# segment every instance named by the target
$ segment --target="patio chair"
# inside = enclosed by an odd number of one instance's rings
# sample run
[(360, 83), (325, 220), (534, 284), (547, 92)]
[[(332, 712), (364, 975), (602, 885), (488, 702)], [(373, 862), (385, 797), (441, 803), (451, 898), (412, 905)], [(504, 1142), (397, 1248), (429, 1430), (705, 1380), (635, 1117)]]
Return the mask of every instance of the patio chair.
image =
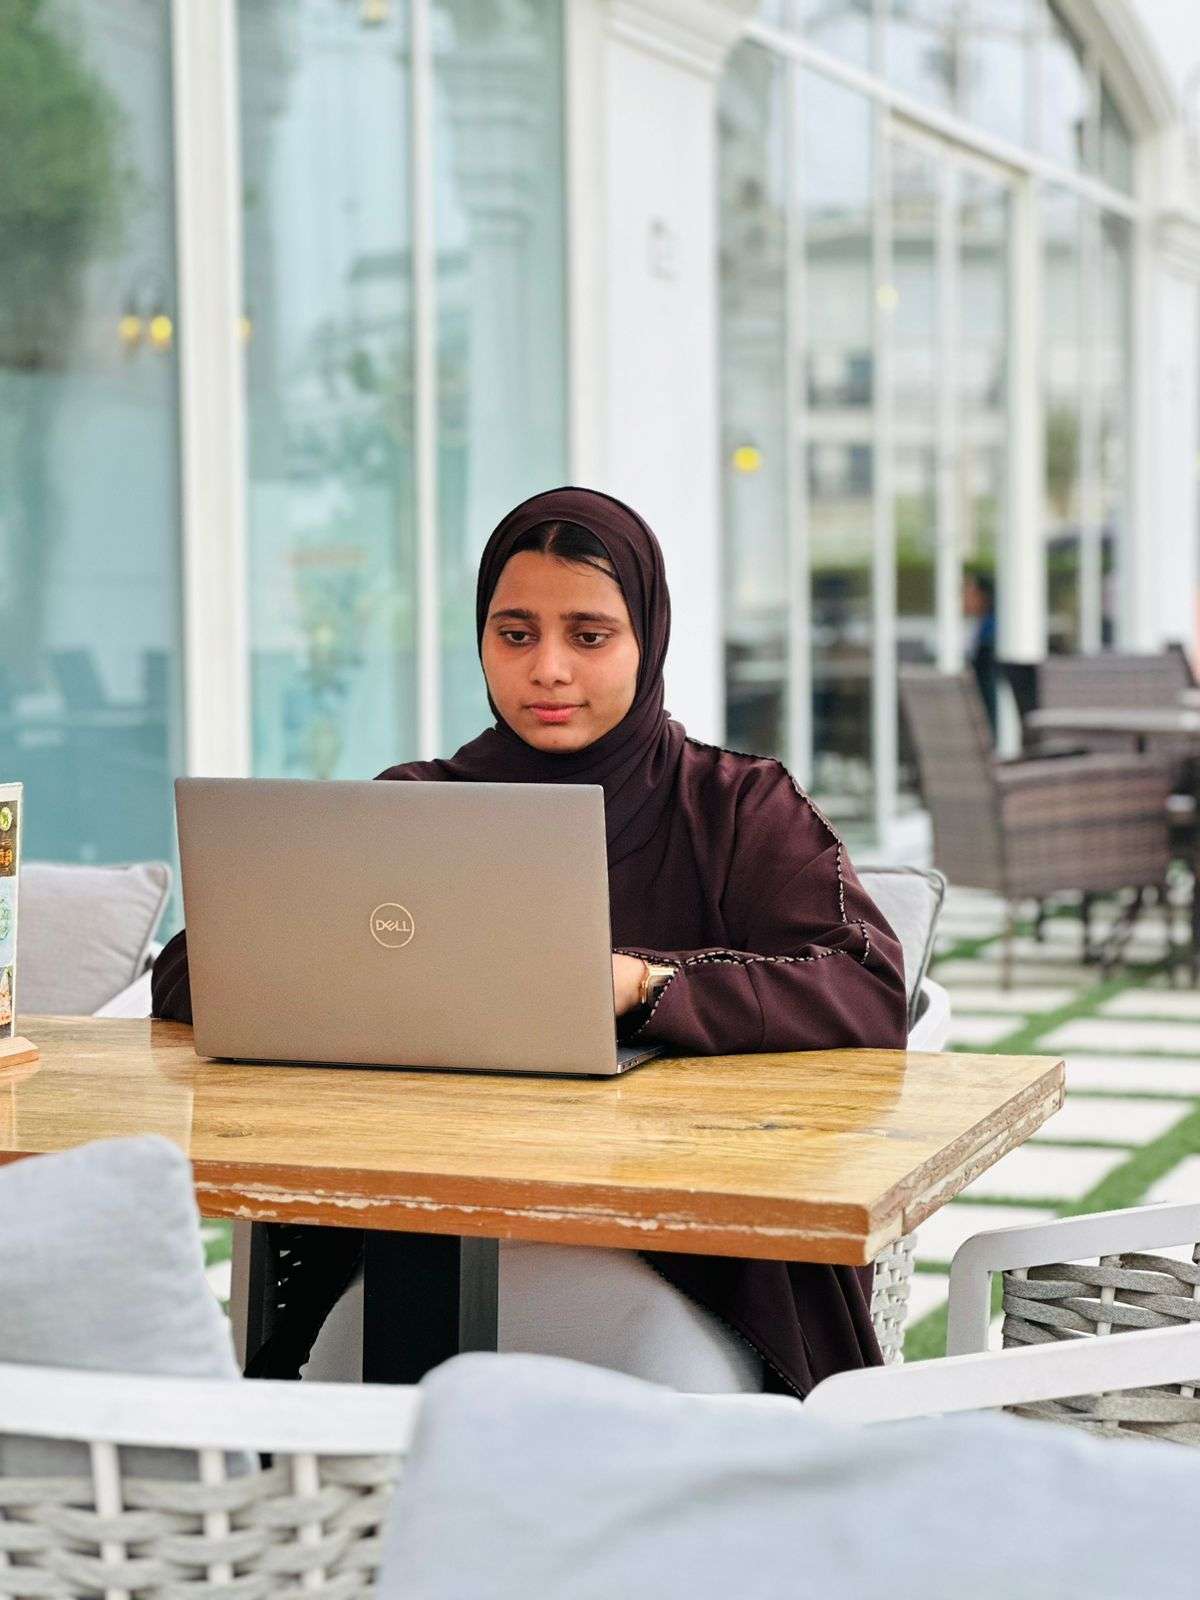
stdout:
[[(336, 1600), (372, 1593), (380, 1560), (381, 1533), (418, 1410), (417, 1390), (164, 1377), (0, 1364), (0, 1596), (2, 1600), (81, 1595), (138, 1596), (152, 1594), (208, 1600), (301, 1593)], [(23, 1470), (20, 1455), (46, 1440), (79, 1442), (81, 1470), (44, 1476)], [(260, 1454), (272, 1458), (269, 1468), (245, 1470)]]
[[(986, 1350), (991, 1316), (991, 1279), (997, 1273), (1003, 1282), (1002, 1344), (1006, 1347), (1090, 1343), (1108, 1334), (1186, 1326), (1197, 1332), (1197, 1358), (1193, 1371), (1177, 1376), (1171, 1389), (1135, 1391), (1118, 1397), (1102, 1393), (1085, 1394), (1069, 1402), (1048, 1402), (1021, 1408), (1025, 1413), (1097, 1431), (1151, 1433), (1200, 1445), (1200, 1203), (1144, 1206), (986, 1232), (965, 1240), (953, 1258), (949, 1283), (948, 1356)], [(1187, 1259), (1156, 1252), (1186, 1246)]]
[[(1089, 913), (1094, 895), (1131, 890), (1136, 897), (1125, 921), (1134, 916), (1146, 889), (1159, 891), (1164, 905), (1170, 850), (1167, 803), (1171, 784), (1170, 766), (1150, 758), (1125, 755), (1093, 755), (1007, 762), (997, 760), (991, 751), (985, 712), (973, 679), (968, 673), (944, 675), (930, 669), (907, 669), (900, 673), (901, 704), (912, 734), (924, 798), (932, 819), (935, 865), (955, 884), (994, 891), (1006, 902), (1002, 984), (1010, 988), (1016, 902), (1075, 892), (1082, 900), (1084, 958), (1090, 960)], [(1112, 941), (1103, 955), (1106, 968), (1111, 962)]]

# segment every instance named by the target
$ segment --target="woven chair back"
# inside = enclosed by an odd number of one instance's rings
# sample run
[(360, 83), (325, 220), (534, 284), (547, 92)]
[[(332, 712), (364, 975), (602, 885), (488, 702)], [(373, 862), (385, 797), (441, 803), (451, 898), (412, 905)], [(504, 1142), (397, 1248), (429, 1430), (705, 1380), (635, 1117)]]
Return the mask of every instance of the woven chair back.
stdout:
[(0, 1474), (0, 1597), (4, 1600), (68, 1600), (71, 1596), (118, 1594), (133, 1600), (231, 1600), (304, 1593), (325, 1600), (365, 1600), (375, 1591), (385, 1519), (400, 1466), (399, 1456), (276, 1455), (270, 1468), (241, 1475), (227, 1475), (222, 1451), (198, 1450), (193, 1479), (126, 1476), (117, 1445), (94, 1443), (91, 1476), (39, 1478)]
[[(1192, 1247), (1190, 1260), (1140, 1253), (1115, 1254), (1092, 1262), (1057, 1263), (1004, 1272), (1002, 1341), (1005, 1347), (1118, 1334), (1123, 1331), (1193, 1324), (1200, 1327), (1200, 1246)], [(1200, 1447), (1200, 1332), (1195, 1382), (1096, 1394), (1011, 1408), (1020, 1415), (1061, 1422), (1095, 1434), (1147, 1436)]]
[(900, 701), (915, 751), (923, 798), (933, 824), (934, 864), (953, 884), (1004, 890), (1003, 852), (990, 732), (983, 703), (973, 677), (967, 673), (949, 675), (923, 668), (906, 668), (899, 675)]
[(1192, 686), (1191, 671), (1183, 651), (1171, 648), (1156, 654), (1130, 654), (1111, 652), (1082, 656), (1050, 656), (1039, 668), (1039, 702), (1042, 709), (1052, 710), (1165, 708), (1177, 704), (1180, 692)]

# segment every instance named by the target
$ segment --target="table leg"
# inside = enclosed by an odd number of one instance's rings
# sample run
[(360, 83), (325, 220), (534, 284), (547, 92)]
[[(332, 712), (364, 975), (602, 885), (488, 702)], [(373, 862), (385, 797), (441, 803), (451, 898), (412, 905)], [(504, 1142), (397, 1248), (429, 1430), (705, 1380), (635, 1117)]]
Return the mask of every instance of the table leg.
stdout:
[(250, 1229), (249, 1252), (244, 1290), (235, 1282), (234, 1289), (235, 1298), (244, 1293), (244, 1330), (241, 1334), (241, 1363), (243, 1367), (253, 1354), (259, 1350), (272, 1331), (275, 1318), (275, 1275), (273, 1257), (267, 1234), (267, 1223), (251, 1223)]
[(364, 1255), (363, 1382), (414, 1383), (451, 1355), (470, 1350), (497, 1349), (498, 1289), (498, 1245), (497, 1241), (371, 1230), (366, 1233)]

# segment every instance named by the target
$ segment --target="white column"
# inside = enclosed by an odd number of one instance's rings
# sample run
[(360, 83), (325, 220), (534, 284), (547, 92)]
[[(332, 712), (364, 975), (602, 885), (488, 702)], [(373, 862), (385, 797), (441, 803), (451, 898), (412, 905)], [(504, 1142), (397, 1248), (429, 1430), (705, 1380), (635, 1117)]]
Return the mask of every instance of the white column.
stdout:
[(187, 771), (209, 775), (243, 775), (250, 770), (250, 706), (247, 613), (245, 392), (240, 321), (242, 313), (242, 259), (236, 21), (233, 0), (213, 0), (205, 6), (174, 0), (172, 16), (181, 396), (183, 632)]
[(572, 462), (574, 479), (624, 498), (647, 518), (663, 543), (674, 608), (673, 641), (667, 667), (668, 707), (699, 739), (720, 740), (723, 727), (723, 678), (719, 448), (716, 86), (723, 63), (752, 9), (753, 0), (574, 0), (569, 10), (567, 111), (569, 118)]

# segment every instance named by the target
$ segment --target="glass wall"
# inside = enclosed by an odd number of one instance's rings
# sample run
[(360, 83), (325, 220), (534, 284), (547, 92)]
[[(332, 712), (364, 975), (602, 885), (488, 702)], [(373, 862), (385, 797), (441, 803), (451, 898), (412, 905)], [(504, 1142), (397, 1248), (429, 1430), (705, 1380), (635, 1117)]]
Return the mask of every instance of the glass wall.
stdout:
[(876, 390), (872, 116), (863, 98), (812, 73), (800, 73), (796, 82), (802, 112), (796, 177), (801, 196), (807, 312), (804, 334), (807, 438), (802, 446), (806, 469), (812, 665), (813, 769), (808, 779), (840, 823), (862, 823), (870, 816), (873, 800), (872, 725), (873, 693), (872, 674), (875, 456), (874, 409)]
[(438, 528), (443, 599), (443, 745), (449, 753), (490, 722), (475, 640), (475, 579), (479, 555), (492, 529), (508, 510), (533, 493), (565, 480), (566, 438), (561, 0), (528, 0), (519, 7), (480, 6), (476, 0), (434, 0), (436, 201), (438, 335), (439, 469)]
[(307, 777), (367, 777), (412, 751), (415, 734), (415, 672), (412, 335), (409, 196), (405, 150), (410, 94), (405, 7), (385, 8), (369, 26), (359, 6), (317, 0), (281, 7), (272, 0), (239, 0), (239, 26), (248, 405), (250, 596), (253, 764), (255, 773)]
[(749, 43), (736, 51), (722, 85), (719, 111), (721, 308), (724, 348), (722, 375), (722, 476), (726, 555), (726, 733), (732, 748), (782, 756), (787, 743), (788, 687), (789, 498), (794, 468), (789, 459), (788, 293), (789, 181), (786, 156), (790, 118), (787, 74), (780, 59)]
[(171, 779), (181, 765), (178, 433), (169, 9), (153, 0), (97, 0), (85, 7), (62, 0), (0, 7), (0, 618), (0, 778), (26, 783), (25, 855), (95, 862), (172, 856)]
[[(1011, 539), (1009, 496), (1014, 404), (1041, 415), (1045, 434), (1044, 564), (1050, 649), (1097, 649), (1117, 643), (1129, 516), (1132, 253), (1133, 142), (1112, 91), (1051, 0), (894, 0), (875, 6), (774, 0), (727, 68), (721, 111), (722, 312), (729, 740), (784, 757), (851, 834), (886, 831), (893, 817), (918, 803), (916, 768), (895, 700), (895, 669), (911, 663), (972, 667), (996, 727), (998, 622), (1022, 602), (1005, 590)], [(1017, 394), (1010, 359), (1015, 262), (1041, 285), (1041, 372), (1023, 369)], [(1033, 197), (1038, 233), (1014, 236), (1015, 201), (1023, 185)], [(838, 60), (881, 72), (853, 89), (841, 79)], [(1075, 174), (1109, 185), (1108, 204), (1080, 191)], [(1053, 180), (1022, 153), (1040, 151), (1059, 169)], [(958, 119), (956, 126), (922, 119), (922, 108)], [(813, 48), (837, 60), (814, 64)]]
[[(358, 5), (339, 0), (239, 0), (250, 443), (250, 525), (254, 767), (258, 773), (361, 778), (417, 753), (412, 225), (409, 186), (413, 73), (405, 4)], [(460, 0), (435, 0), (431, 7), (435, 269), (438, 504), (435, 509), (442, 590), (442, 744), (449, 752), (488, 719), (474, 638), (474, 576), (478, 555), (493, 525), (519, 499), (564, 477), (565, 443), (561, 69), (561, 10), (558, 0), (536, 0), (512, 14)]]

